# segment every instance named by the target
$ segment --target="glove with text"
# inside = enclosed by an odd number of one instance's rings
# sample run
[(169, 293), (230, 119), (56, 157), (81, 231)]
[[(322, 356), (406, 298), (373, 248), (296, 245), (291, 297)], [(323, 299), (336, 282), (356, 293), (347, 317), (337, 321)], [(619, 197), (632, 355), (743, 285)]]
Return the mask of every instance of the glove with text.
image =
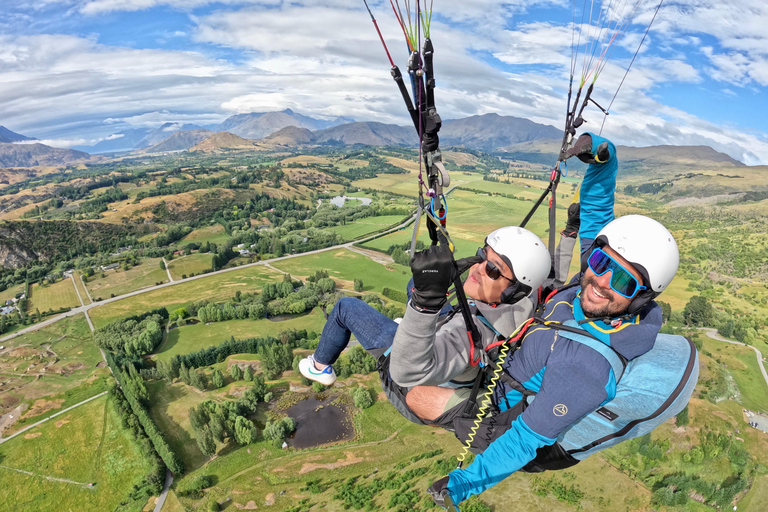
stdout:
[(410, 262), (414, 284), (411, 300), (415, 308), (437, 313), (446, 303), (448, 290), (454, 282), (462, 273), (473, 265), (480, 262), (482, 258), (475, 256), (455, 261), (447, 243), (442, 243), (438, 245), (434, 245), (425, 250), (415, 253)]

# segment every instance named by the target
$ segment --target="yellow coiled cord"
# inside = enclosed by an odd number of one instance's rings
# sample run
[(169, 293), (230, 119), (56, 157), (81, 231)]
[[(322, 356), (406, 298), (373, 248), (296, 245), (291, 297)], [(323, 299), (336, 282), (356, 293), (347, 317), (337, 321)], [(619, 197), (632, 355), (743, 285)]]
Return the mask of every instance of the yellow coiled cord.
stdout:
[[(500, 350), (499, 357), (490, 382), (484, 395), (472, 428), (469, 434), (462, 452), (457, 458), (459, 463), (457, 468), (461, 468), (473, 441), (481, 422), (486, 414), (491, 403), (491, 398), (501, 374), (505, 360), (508, 355), (511, 348), (511, 343), (505, 343)], [(529, 325), (529, 321), (520, 326), (509, 338), (513, 338)]]

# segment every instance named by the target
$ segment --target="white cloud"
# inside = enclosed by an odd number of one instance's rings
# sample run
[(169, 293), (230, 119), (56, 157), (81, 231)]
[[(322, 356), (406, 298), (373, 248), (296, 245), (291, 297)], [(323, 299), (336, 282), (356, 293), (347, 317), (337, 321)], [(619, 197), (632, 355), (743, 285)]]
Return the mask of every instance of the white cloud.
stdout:
[[(77, 16), (88, 15), (91, 21), (104, 14), (151, 9), (162, 5), (188, 12), (193, 28), (168, 26), (163, 38), (192, 36), (197, 52), (113, 47), (99, 44), (100, 36), (80, 37), (68, 35), (0, 36), (0, 120), (19, 131), (50, 138), (70, 138), (73, 132), (97, 139), (124, 126), (155, 127), (167, 122), (214, 124), (234, 113), (291, 109), (315, 117), (349, 116), (356, 119), (408, 124), (402, 100), (389, 74), (389, 64), (363, 4), (347, 0), (304, 0), (292, 1), (224, 0), (215, 2), (216, 11), (202, 15), (193, 8), (215, 3), (209, 0), (57, 0)], [(768, 162), (766, 136), (711, 123), (663, 105), (663, 88), (678, 85), (705, 87), (710, 77), (733, 86), (722, 93), (740, 95), (744, 87), (758, 88), (768, 82), (768, 57), (763, 33), (765, 8), (756, 0), (737, 0), (737, 4), (717, 4), (712, 0), (668, 0), (651, 32), (606, 121), (606, 134), (623, 144), (706, 143), (751, 162)], [(561, 126), (569, 72), (571, 28), (548, 21), (517, 23), (518, 15), (539, 6), (569, 8), (566, 1), (441, 0), (433, 18), (438, 109), (445, 119), (494, 112)], [(601, 75), (594, 98), (607, 107), (651, 18), (653, 5), (649, 5), (628, 29)], [(404, 69), (406, 55), (402, 33), (394, 20), (388, 0), (370, 3), (395, 60)], [(603, 114), (590, 106), (587, 112), (588, 129), (599, 129)], [(209, 57), (236, 54), (237, 63)]]
[(44, 139), (40, 140), (24, 141), (16, 142), (13, 144), (26, 145), (37, 144), (41, 144), (57, 148), (68, 148), (74, 146), (87, 144), (89, 142), (85, 139)]

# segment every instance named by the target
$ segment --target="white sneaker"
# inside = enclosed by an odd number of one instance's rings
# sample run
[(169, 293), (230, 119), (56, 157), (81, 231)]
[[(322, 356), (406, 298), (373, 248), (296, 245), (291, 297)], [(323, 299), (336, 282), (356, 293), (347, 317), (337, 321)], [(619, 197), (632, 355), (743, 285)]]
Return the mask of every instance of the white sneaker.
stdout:
[(331, 365), (329, 365), (322, 370), (318, 370), (315, 365), (315, 361), (313, 355), (310, 355), (306, 358), (302, 359), (299, 363), (299, 368), (302, 375), (308, 379), (316, 381), (326, 386), (330, 386), (335, 382), (337, 377)]

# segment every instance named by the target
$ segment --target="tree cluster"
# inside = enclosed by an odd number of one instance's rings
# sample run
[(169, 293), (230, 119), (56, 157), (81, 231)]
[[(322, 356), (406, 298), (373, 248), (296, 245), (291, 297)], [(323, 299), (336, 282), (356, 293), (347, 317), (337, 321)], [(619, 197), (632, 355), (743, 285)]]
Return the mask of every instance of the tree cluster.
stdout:
[(149, 469), (142, 483), (134, 484), (129, 497), (136, 500), (146, 500), (149, 496), (158, 495), (161, 491), (164, 483), (166, 467), (143, 428), (139, 419), (133, 412), (130, 405), (119, 387), (113, 386), (109, 392), (109, 396), (120, 419), (121, 426), (130, 433), (139, 446), (139, 450), (150, 464)]
[(149, 312), (113, 322), (95, 332), (95, 341), (98, 346), (114, 352), (121, 352), (131, 355), (144, 355), (152, 352), (162, 339), (163, 334), (161, 326), (168, 317), (167, 309), (161, 308)]
[(286, 416), (278, 420), (268, 421), (263, 432), (263, 436), (265, 440), (270, 440), (279, 443), (289, 436), (296, 428), (296, 421), (292, 418)]
[(162, 433), (148, 412), (144, 404), (148, 396), (142, 380), (133, 366), (129, 364), (127, 372), (120, 366), (110, 352), (106, 352), (107, 361), (131, 408), (155, 449), (167, 467), (174, 473), (178, 474), (183, 472), (184, 468), (183, 462), (176, 454), (165, 439)]

